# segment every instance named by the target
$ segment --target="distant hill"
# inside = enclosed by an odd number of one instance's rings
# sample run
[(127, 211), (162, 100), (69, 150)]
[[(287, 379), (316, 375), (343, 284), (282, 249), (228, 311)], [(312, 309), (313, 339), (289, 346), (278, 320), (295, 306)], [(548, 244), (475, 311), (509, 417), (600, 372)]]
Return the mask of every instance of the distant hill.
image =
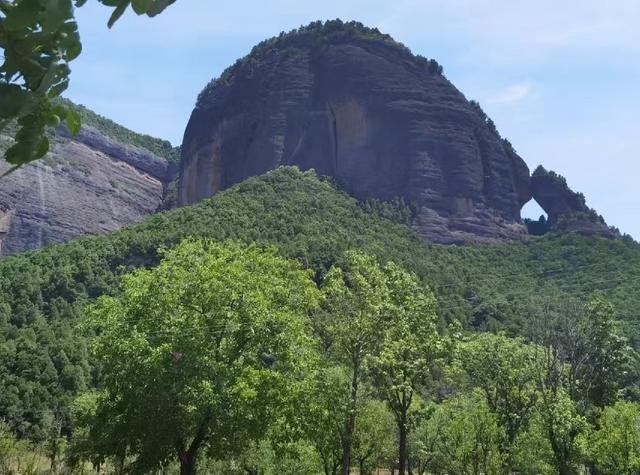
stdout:
[[(106, 233), (140, 221), (160, 208), (171, 200), (172, 181), (176, 178), (180, 152), (168, 142), (136, 133), (81, 106), (77, 106), (64, 100), (81, 114), (83, 126), (78, 136), (72, 138), (62, 129), (51, 133), (51, 151), (44, 159), (24, 167), (2, 179), (0, 186), (0, 257), (67, 240), (78, 235)], [(11, 144), (11, 129), (6, 136), (0, 136), (0, 153)], [(0, 171), (4, 172), (9, 168), (6, 163), (0, 165)]]
[(201, 236), (219, 240), (231, 239), (275, 245), (283, 255), (296, 259), (316, 272), (318, 278), (349, 249), (362, 249), (384, 260), (392, 259), (418, 274), (438, 295), (442, 324), (457, 318), (467, 327), (507, 331), (513, 335), (521, 332), (539, 303), (550, 298), (583, 299), (597, 292), (612, 300), (633, 342), (638, 343), (640, 264), (640, 246), (632, 242), (583, 236), (576, 234), (548, 235), (521, 243), (444, 246), (427, 243), (409, 225), (413, 210), (404, 203), (359, 202), (325, 180), (320, 180), (311, 172), (303, 173), (293, 167), (283, 167), (235, 186), (193, 206), (155, 214), (142, 223), (104, 236), (84, 237), (59, 245), (0, 260), (0, 388), (0, 415), (21, 433), (36, 436), (53, 410), (65, 415), (70, 398), (94, 384), (94, 374), (86, 350), (86, 335), (78, 328), (86, 303), (101, 295), (118, 293), (117, 275), (139, 266), (153, 266), (159, 261), (157, 248), (173, 246), (186, 236)]

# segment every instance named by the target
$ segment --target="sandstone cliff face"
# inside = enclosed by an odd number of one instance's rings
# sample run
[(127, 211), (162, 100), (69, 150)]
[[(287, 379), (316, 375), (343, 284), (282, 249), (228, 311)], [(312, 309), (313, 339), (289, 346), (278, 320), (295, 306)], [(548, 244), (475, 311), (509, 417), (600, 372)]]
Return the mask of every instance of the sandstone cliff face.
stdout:
[[(51, 152), (42, 160), (22, 168), (0, 180), (0, 256), (39, 248), (51, 243), (61, 242), (80, 235), (109, 232), (140, 221), (154, 212), (161, 206), (166, 185), (175, 175), (175, 171), (169, 167), (167, 161), (141, 148), (123, 144), (102, 134), (91, 126), (84, 126), (80, 134), (72, 140), (64, 131), (59, 131)], [(5, 172), (8, 167), (3, 161), (0, 165), (0, 173)]]
[(183, 141), (179, 204), (188, 205), (254, 175), (263, 173), (280, 165), (296, 165), (304, 169), (314, 168), (319, 174), (330, 176), (356, 197), (387, 199), (402, 197), (420, 207), (418, 226), (425, 236), (437, 242), (459, 242), (467, 240), (513, 238), (526, 232), (519, 222), (521, 206), (531, 198), (528, 166), (501, 138), (486, 118), (438, 70), (437, 64), (421, 60), (387, 37), (339, 31), (325, 36), (303, 31), (269, 42), (235, 65), (202, 94), (189, 122)]

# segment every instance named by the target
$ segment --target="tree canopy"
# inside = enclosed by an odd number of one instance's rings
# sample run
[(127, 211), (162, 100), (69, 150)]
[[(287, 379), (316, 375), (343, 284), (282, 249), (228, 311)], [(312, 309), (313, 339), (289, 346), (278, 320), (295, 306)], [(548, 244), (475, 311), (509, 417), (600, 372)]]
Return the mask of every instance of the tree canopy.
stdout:
[(180, 461), (182, 475), (194, 474), (199, 449), (205, 449), (214, 456), (223, 457), (250, 440), (259, 439), (273, 421), (279, 404), (286, 400), (289, 389), (310, 358), (311, 351), (307, 319), (318, 300), (317, 291), (308, 272), (301, 270), (298, 264), (278, 257), (274, 250), (228, 242), (223, 244), (188, 240), (165, 254), (159, 266), (151, 270), (139, 270), (123, 277), (123, 294), (120, 298), (102, 297), (92, 308), (89, 321), (99, 330), (91, 348), (101, 373), (96, 413), (90, 432), (99, 440), (111, 439), (113, 444), (99, 447), (106, 450), (105, 456), (134, 455), (133, 468), (137, 471), (149, 471), (174, 457)]

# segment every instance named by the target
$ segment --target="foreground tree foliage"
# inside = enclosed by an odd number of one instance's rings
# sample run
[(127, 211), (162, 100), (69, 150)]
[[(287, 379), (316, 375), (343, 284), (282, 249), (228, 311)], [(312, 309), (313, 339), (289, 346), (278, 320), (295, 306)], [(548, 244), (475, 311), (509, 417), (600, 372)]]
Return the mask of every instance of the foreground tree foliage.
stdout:
[(369, 364), (375, 386), (393, 413), (397, 424), (398, 442), (398, 473), (402, 475), (406, 473), (409, 457), (408, 448), (408, 436), (413, 423), (410, 419), (410, 410), (415, 401), (414, 395), (430, 381), (431, 370), (435, 368), (437, 360), (445, 356), (445, 350), (449, 349), (444, 339), (439, 335), (437, 327), (436, 300), (432, 293), (422, 286), (416, 276), (409, 273), (393, 263), (388, 263), (384, 268), (390, 299), (386, 311), (387, 319), (380, 342), (380, 350), (370, 358)]
[(102, 382), (94, 418), (89, 428), (89, 436), (113, 441), (111, 445), (95, 447), (105, 456), (126, 457), (132, 471), (141, 472), (155, 469), (174, 458), (179, 459), (181, 475), (194, 474), (200, 449), (219, 459), (263, 435), (276, 416), (279, 405), (286, 403), (290, 390), (309, 359), (308, 315), (317, 303), (317, 291), (307, 272), (300, 270), (296, 263), (277, 257), (273, 250), (231, 243), (219, 244), (189, 240), (166, 254), (158, 267), (152, 270), (140, 270), (123, 278), (123, 296), (119, 298), (102, 297), (91, 311), (91, 321), (99, 330), (93, 345), (93, 353), (101, 370)]
[(396, 429), (397, 429), (395, 418), (384, 402), (369, 398), (362, 406), (354, 435), (354, 459), (361, 475), (371, 475), (380, 467), (386, 467), (391, 466), (397, 455)]
[[(45, 127), (58, 127), (63, 121), (74, 135), (80, 129), (80, 117), (76, 110), (64, 103), (53, 101), (68, 88), (70, 72), (69, 63), (80, 55), (82, 47), (74, 14), (74, 6), (82, 6), (88, 0), (0, 0), (0, 46), (3, 60), (0, 66), (0, 133), (12, 122), (17, 121), (18, 130), (15, 136), (15, 143), (5, 152), (5, 160), (16, 167), (43, 157), (49, 149), (49, 140), (45, 133)], [(105, 5), (114, 9), (108, 23), (110, 28), (130, 6), (139, 15), (155, 16), (176, 0), (98, 0)]]
[(391, 262), (381, 267), (373, 257), (357, 252), (347, 252), (341, 262), (330, 269), (323, 282), (324, 304), (318, 319), (319, 332), (331, 357), (348, 368), (351, 381), (347, 415), (342, 436), (342, 473), (348, 475), (353, 460), (352, 450), (354, 432), (357, 426), (362, 381), (368, 377), (394, 414), (398, 430), (398, 449), (399, 475), (406, 475), (408, 455), (409, 411), (414, 400), (414, 393), (428, 380), (429, 372), (443, 352), (445, 346), (437, 330), (436, 299), (414, 276)]
[(348, 475), (352, 460), (352, 447), (358, 409), (361, 383), (365, 376), (364, 365), (366, 360), (378, 351), (385, 326), (391, 296), (387, 284), (385, 273), (372, 257), (356, 252), (349, 252), (344, 255), (343, 263), (332, 267), (326, 275), (323, 285), (324, 302), (323, 311), (320, 315), (320, 332), (331, 355), (338, 362), (348, 368), (350, 379), (350, 391), (343, 431), (341, 435), (342, 451), (342, 474)]
[(503, 461), (505, 454), (500, 448), (505, 436), (503, 427), (499, 422), (497, 414), (490, 409), (482, 391), (476, 389), (468, 395), (453, 397), (431, 408), (432, 412), (426, 422), (419, 426), (413, 438), (414, 453), (412, 457), (414, 461), (414, 471), (420, 475), (431, 473), (450, 473), (476, 475), (487, 475), (503, 473)]
[[(505, 432), (501, 450), (504, 454), (509, 454), (518, 436), (527, 428), (539, 398), (535, 377), (535, 364), (539, 355), (538, 348), (525, 344), (521, 340), (509, 338), (503, 335), (481, 334), (460, 348), (460, 362), (467, 385), (473, 388), (478, 388), (485, 397), (489, 408), (497, 417)], [(505, 470), (511, 469), (513, 462), (507, 459), (504, 463)]]
[(350, 389), (351, 379), (347, 367), (329, 366), (320, 368), (310, 377), (302, 399), (303, 403), (295, 410), (299, 418), (303, 436), (314, 448), (320, 460), (322, 472), (326, 475), (337, 475), (341, 467), (343, 446), (343, 435), (345, 428), (345, 422), (348, 418), (350, 405)]
[(586, 450), (590, 453), (595, 465), (601, 473), (610, 474), (628, 475), (640, 473), (640, 406), (636, 403), (618, 402), (612, 406), (605, 408), (600, 418), (598, 428), (586, 437), (585, 442)]
[(601, 408), (615, 401), (629, 367), (630, 350), (627, 339), (623, 338), (611, 303), (600, 297), (595, 297), (586, 303), (572, 299), (549, 299), (536, 309), (531, 322), (540, 322), (534, 325), (530, 333), (532, 340), (541, 346), (545, 354), (540, 369), (540, 384), (550, 391), (554, 392), (563, 387), (579, 405), (582, 412), (587, 412)]

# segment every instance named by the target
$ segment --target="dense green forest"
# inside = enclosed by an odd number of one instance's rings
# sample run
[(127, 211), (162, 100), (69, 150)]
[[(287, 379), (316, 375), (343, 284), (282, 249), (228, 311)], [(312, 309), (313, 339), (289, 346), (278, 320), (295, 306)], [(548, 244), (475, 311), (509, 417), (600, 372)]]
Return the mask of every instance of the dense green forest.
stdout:
[[(145, 434), (108, 416), (121, 396), (117, 375), (125, 374), (105, 341), (129, 343), (171, 344), (158, 339), (164, 328), (163, 300), (152, 296), (175, 287), (177, 294), (203, 283), (184, 271), (202, 265), (179, 254), (203, 254), (194, 240), (167, 254), (187, 237), (204, 238), (226, 264), (238, 262), (239, 277), (247, 264), (237, 246), (267, 245), (265, 261), (287, 274), (287, 265), (302, 269), (298, 289), (319, 286), (320, 295), (307, 298), (310, 308), (291, 301), (291, 319), (312, 318), (305, 338), (298, 326), (263, 329), (274, 338), (318, 339), (310, 348), (321, 357), (300, 379), (293, 394), (284, 394), (279, 382), (259, 370), (270, 361), (290, 358), (284, 350), (250, 347), (264, 355), (264, 360), (242, 359), (249, 366), (238, 381), (241, 392), (227, 398), (259, 395), (264, 376), (275, 402), (254, 407), (246, 434), (232, 417), (221, 430), (233, 434), (215, 442), (201, 440), (208, 473), (337, 473), (347, 439), (353, 451), (350, 461), (364, 470), (398, 461), (396, 434), (404, 434), (405, 462), (421, 473), (489, 473), (573, 473), (585, 463), (597, 463), (603, 473), (617, 473), (621, 463), (604, 460), (616, 438), (605, 431), (621, 430), (617, 418), (636, 425), (640, 416), (634, 402), (638, 370), (630, 348), (639, 344), (637, 288), (640, 284), (640, 247), (634, 242), (552, 234), (518, 243), (445, 247), (428, 243), (407, 225), (411, 214), (404, 204), (360, 203), (311, 173), (285, 167), (240, 184), (194, 206), (157, 214), (142, 223), (106, 236), (87, 237), (0, 261), (0, 430), (3, 440), (15, 433), (18, 443), (36, 444), (55, 462), (69, 440), (75, 461), (88, 460), (122, 471), (167, 468), (182, 460), (164, 440), (152, 459), (143, 449)], [(254, 292), (269, 315), (271, 305), (280, 308), (285, 294), (257, 282), (243, 291)], [(158, 328), (144, 327), (138, 310), (158, 304)], [(226, 273), (215, 260), (201, 274), (215, 283)], [(347, 356), (354, 342), (342, 336), (360, 334), (361, 364)], [(189, 417), (198, 413), (206, 386), (197, 386)], [(248, 319), (259, 317), (230, 302), (224, 311)], [(393, 325), (382, 312), (376, 326), (362, 316), (376, 315), (380, 308), (393, 309)], [(127, 405), (133, 420), (149, 420), (150, 415)], [(480, 461), (471, 456), (478, 439), (487, 451)], [(292, 406), (306, 407), (305, 422), (288, 412)], [(557, 429), (567, 436), (560, 442), (547, 435)], [(495, 336), (473, 337), (474, 330), (490, 331)], [(504, 405), (517, 404), (522, 412), (514, 415)], [(97, 306), (90, 305), (101, 296), (114, 296)], [(611, 374), (595, 374), (605, 363)], [(133, 327), (123, 327), (117, 316), (127, 319)], [(364, 281), (377, 291), (359, 290)], [(637, 474), (638, 460), (626, 473)], [(138, 398), (147, 393), (148, 386), (139, 388)], [(231, 454), (231, 460), (219, 461), (223, 453)], [(560, 335), (572, 335), (572, 342), (565, 342)], [(334, 316), (352, 315), (346, 322)], [(410, 362), (426, 359), (418, 368)], [(585, 357), (577, 366), (577, 352)], [(213, 245), (231, 240), (237, 244)]]

